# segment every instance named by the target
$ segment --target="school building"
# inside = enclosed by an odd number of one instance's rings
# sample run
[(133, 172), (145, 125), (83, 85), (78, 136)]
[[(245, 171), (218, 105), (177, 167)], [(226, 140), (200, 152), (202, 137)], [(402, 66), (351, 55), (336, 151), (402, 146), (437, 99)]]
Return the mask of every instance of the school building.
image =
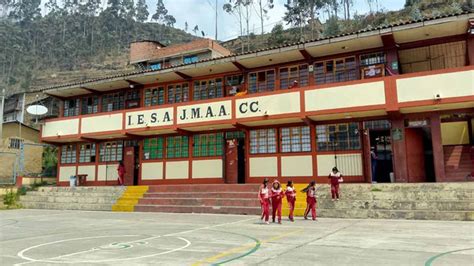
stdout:
[(345, 182), (444, 182), (471, 180), (474, 169), (474, 13), (461, 13), (385, 26), (333, 37), (307, 41), (238, 54), (233, 54), (215, 42), (207, 39), (167, 47), (156, 41), (135, 42), (131, 45), (130, 62), (138, 67), (134, 72), (45, 88), (44, 93), (62, 100), (60, 118), (46, 120), (41, 131), (41, 141), (59, 146), (58, 185), (68, 185), (70, 175), (87, 174), (87, 185), (116, 185), (117, 164), (122, 159), (126, 168), (126, 185), (144, 185), (214, 183), (256, 183), (267, 177), (285, 182), (289, 179), (302, 184), (314, 179), (327, 183), (327, 175), (335, 165), (345, 175)]

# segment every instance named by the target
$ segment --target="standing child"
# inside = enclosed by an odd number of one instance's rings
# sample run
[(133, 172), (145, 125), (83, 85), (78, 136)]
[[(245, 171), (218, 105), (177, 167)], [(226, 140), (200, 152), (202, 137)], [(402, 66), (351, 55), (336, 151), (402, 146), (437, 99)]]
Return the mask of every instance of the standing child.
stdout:
[(270, 198), (268, 186), (268, 180), (266, 177), (259, 189), (258, 197), (262, 208), (262, 214), (261, 219), (263, 223), (264, 220), (266, 224), (269, 224), (268, 219), (269, 221), (269, 216)]
[(294, 217), (293, 217), (295, 205), (296, 197), (296, 192), (293, 186), (293, 182), (292, 181), (288, 181), (285, 192), (285, 196), (286, 196), (289, 208), (289, 220), (293, 222), (294, 222)]
[(305, 192), (307, 197), (306, 198), (307, 206), (304, 214), (304, 218), (308, 220), (307, 216), (311, 210), (312, 219), (313, 221), (317, 220), (316, 215), (316, 189), (315, 185), (316, 183), (315, 181), (311, 181), (309, 185), (304, 189), (303, 188), (302, 192)]
[(278, 217), (278, 223), (281, 224), (281, 217), (282, 199), (285, 195), (278, 180), (274, 180), (271, 191), (272, 205), (272, 221), (275, 222), (275, 216), (277, 213)]
[(328, 177), (330, 179), (331, 189), (332, 201), (337, 200), (338, 202), (339, 198), (339, 184), (344, 181), (343, 180), (342, 175), (337, 168), (338, 167), (333, 167), (332, 171), (331, 172)]
[(126, 172), (124, 165), (122, 161), (119, 161), (119, 164), (117, 168), (118, 176), (118, 184), (122, 186), (124, 185), (124, 176)]

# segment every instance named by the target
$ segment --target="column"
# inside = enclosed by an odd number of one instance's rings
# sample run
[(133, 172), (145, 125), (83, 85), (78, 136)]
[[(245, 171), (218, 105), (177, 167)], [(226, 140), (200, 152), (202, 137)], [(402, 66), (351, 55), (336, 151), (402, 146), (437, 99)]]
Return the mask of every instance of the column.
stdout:
[(399, 116), (391, 120), (392, 128), (391, 137), (392, 141), (393, 159), (393, 165), (395, 178), (395, 182), (408, 182), (408, 173), (406, 155), (405, 134), (404, 125), (404, 121), (403, 117)]

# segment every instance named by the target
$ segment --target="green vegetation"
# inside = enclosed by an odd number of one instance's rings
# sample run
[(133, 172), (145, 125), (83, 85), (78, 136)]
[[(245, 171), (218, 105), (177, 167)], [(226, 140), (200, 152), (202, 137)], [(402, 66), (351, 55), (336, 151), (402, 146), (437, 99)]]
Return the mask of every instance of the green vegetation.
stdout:
[[(197, 25), (193, 26), (185, 22), (185, 30), (173, 28), (177, 20), (169, 13), (162, 0), (154, 0), (154, 14), (149, 14), (145, 0), (108, 0), (106, 9), (102, 9), (100, 0), (75, 1), (71, 0), (46, 0), (42, 6), (40, 0), (2, 0), (0, 4), (0, 34), (1, 38), (0, 57), (0, 90), (5, 87), (8, 94), (20, 91), (27, 91), (33, 88), (88, 79), (130, 70), (127, 64), (129, 43), (136, 40), (149, 39), (158, 40), (166, 45), (187, 42), (197, 38), (193, 35), (206, 35)], [(241, 52), (305, 40), (336, 35), (413, 19), (418, 19), (424, 16), (435, 16), (473, 10), (472, 0), (407, 0), (404, 9), (397, 11), (387, 11), (379, 8), (378, 0), (363, 0), (371, 7), (369, 14), (358, 14), (354, 9), (352, 0), (294, 0), (286, 2), (283, 23), (292, 26), (285, 31), (282, 23), (275, 25), (270, 33), (264, 33), (263, 27), (267, 14), (273, 12), (276, 1), (268, 0), (232, 0), (222, 2), (220, 7), (228, 13), (228, 19), (235, 19), (240, 27), (240, 37), (223, 45), (234, 52)], [(249, 24), (252, 14), (257, 15), (262, 26), (251, 34)], [(324, 25), (319, 18), (322, 14), (328, 19)]]
[(383, 190), (381, 189), (376, 187), (372, 187), (371, 190), (373, 192), (380, 192)]
[(7, 209), (11, 209), (20, 208), (21, 206), (18, 201), (19, 201), (19, 196), (21, 195), (17, 192), (13, 191), (13, 189), (10, 189), (10, 191), (6, 193), (3, 197), (3, 203), (6, 207)]

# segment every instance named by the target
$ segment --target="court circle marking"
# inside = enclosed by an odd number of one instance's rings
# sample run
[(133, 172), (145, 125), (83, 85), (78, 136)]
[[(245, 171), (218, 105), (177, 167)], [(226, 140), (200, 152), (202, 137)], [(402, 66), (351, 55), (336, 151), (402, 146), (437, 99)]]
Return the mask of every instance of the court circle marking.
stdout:
[[(95, 260), (77, 260), (73, 261), (55, 260), (51, 260), (52, 258), (38, 259), (31, 258), (23, 254), (29, 251), (37, 248), (54, 244), (67, 242), (81, 240), (93, 239), (106, 238), (129, 237), (139, 236), (141, 235), (106, 235), (104, 236), (97, 236), (66, 239), (44, 243), (26, 248), (17, 253), (17, 256), (29, 262), (57, 263), (65, 264), (84, 263), (95, 263), (112, 262), (121, 261), (134, 260), (158, 256), (175, 252), (179, 251), (188, 247), (192, 244), (190, 241), (182, 237), (174, 237), (186, 243), (183, 246), (173, 249), (157, 253), (141, 256), (130, 258), (115, 259)], [(100, 250), (96, 248), (92, 248), (85, 251), (79, 252), (76, 254), (89, 252)], [(53, 258), (58, 258), (67, 256), (72, 255), (76, 253), (72, 253), (59, 256)], [(138, 239), (130, 242), (138, 242), (142, 241), (142, 239)], [(153, 238), (158, 238), (162, 236), (156, 236)]]

